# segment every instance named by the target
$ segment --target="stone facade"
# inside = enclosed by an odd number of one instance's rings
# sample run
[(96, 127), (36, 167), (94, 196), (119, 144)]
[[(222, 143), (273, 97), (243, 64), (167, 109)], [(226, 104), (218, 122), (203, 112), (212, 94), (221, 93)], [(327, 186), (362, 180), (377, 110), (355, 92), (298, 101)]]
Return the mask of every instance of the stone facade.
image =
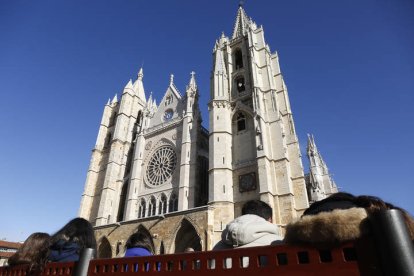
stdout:
[(209, 104), (210, 116), (210, 172), (209, 177), (210, 195), (210, 203), (214, 205), (221, 201), (234, 206), (235, 216), (239, 215), (241, 206), (246, 200), (259, 199), (268, 203), (274, 210), (273, 221), (282, 226), (298, 216), (308, 207), (308, 202), (298, 140), (295, 131), (287, 90), (282, 77), (277, 54), (270, 52), (270, 47), (265, 43), (263, 28), (257, 26), (246, 14), (241, 6), (237, 15), (232, 37), (227, 37), (223, 34), (216, 42), (213, 52), (214, 58), (211, 92), (211, 100)]
[(185, 248), (191, 247), (198, 251), (211, 246), (211, 241), (209, 240), (207, 218), (212, 209), (207, 206), (195, 208), (185, 211), (181, 211), (174, 213), (167, 213), (161, 216), (154, 216), (95, 227), (95, 231), (98, 244), (98, 256), (103, 257), (123, 256), (125, 248), (124, 247), (127, 240), (130, 235), (138, 231), (145, 233), (152, 238), (156, 254), (163, 254), (177, 252), (184, 252)]
[(193, 72), (183, 96), (174, 83), (173, 75), (159, 106), (151, 95), (146, 98), (143, 82), (143, 69), (141, 68), (135, 81), (129, 81), (119, 101), (116, 95), (105, 107), (95, 147), (93, 151), (79, 213), (94, 224), (98, 243), (99, 257), (110, 257), (122, 255), (126, 241), (133, 232), (140, 231), (152, 238), (156, 254), (183, 252), (187, 246), (199, 250), (209, 250), (217, 243), (226, 224), (241, 214), (241, 206), (248, 200), (259, 199), (268, 203), (274, 210), (273, 221), (282, 228), (293, 219), (301, 215), (308, 206), (308, 197), (298, 141), (296, 134), (286, 86), (281, 73), (277, 54), (271, 52), (264, 39), (263, 28), (256, 25), (240, 6), (238, 11), (232, 37), (221, 36), (214, 45), (209, 108), (209, 132), (201, 126), (201, 117), (198, 102), (199, 92)]

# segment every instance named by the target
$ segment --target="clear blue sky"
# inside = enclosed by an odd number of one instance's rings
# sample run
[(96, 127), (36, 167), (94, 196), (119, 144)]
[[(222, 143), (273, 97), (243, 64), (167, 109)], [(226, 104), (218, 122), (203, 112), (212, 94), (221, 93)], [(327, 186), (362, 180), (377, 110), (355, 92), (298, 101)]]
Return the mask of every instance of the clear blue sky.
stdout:
[[(77, 214), (86, 174), (104, 106), (108, 99), (121, 92), (130, 78), (135, 79), (140, 66), (144, 63), (144, 84), (147, 94), (152, 91), (159, 102), (168, 85), (170, 73), (174, 73), (176, 86), (183, 92), (193, 69), (201, 92), (200, 105), (203, 111), (204, 125), (208, 126), (207, 106), (213, 45), (222, 32), (231, 36), (239, 1), (220, 0), (208, 1), (181, 0), (177, 1), (108, 1), (96, 0), (10, 1), (0, 0), (0, 112), (2, 119), (0, 126), (0, 205), (1, 215), (0, 238), (16, 241), (23, 240), (34, 231), (54, 232)], [(346, 192), (379, 196), (414, 213), (414, 160), (414, 2), (410, 0), (333, 1), (329, 0), (302, 1), (246, 0), (245, 9), (257, 24), (264, 26), (265, 38), (273, 51), (278, 51), (283, 75), (288, 87), (295, 123), (304, 159), (307, 133), (313, 133), (319, 148), (338, 185)], [(303, 161), (307, 172), (307, 160)]]

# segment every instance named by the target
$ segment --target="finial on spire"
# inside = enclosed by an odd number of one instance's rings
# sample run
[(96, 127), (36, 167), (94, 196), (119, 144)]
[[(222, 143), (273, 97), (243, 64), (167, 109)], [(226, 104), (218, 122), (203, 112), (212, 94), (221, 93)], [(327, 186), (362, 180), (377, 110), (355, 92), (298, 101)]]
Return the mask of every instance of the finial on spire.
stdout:
[(174, 80), (174, 76), (172, 73), (170, 76), (170, 85), (172, 85)]
[(190, 74), (191, 76), (190, 81), (188, 87), (194, 89), (196, 89), (197, 85), (196, 86), (195, 75), (196, 74), (193, 70)]
[(244, 1), (242, 0), (240, 1), (239, 2), (239, 7), (243, 7), (244, 3)]
[(141, 67), (138, 73), (138, 79), (141, 80), (143, 79), (143, 67)]

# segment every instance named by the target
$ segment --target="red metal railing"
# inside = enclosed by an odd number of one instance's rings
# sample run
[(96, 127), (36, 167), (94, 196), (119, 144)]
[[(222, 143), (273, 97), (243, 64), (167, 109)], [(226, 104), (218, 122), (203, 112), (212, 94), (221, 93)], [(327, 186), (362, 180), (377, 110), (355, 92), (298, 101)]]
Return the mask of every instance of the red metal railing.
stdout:
[[(177, 275), (182, 276), (198, 274), (196, 276), (211, 275), (217, 276), (226, 275), (251, 276), (256, 275), (313, 275), (330, 276), (367, 275), (371, 276), (382, 275), (390, 275), (410, 276), (414, 275), (414, 246), (402, 213), (398, 210), (382, 210), (369, 217), (374, 235), (370, 238), (366, 238), (343, 244), (335, 248), (322, 250), (316, 248), (281, 245), (213, 251), (143, 257), (104, 259), (90, 260), (94, 250), (90, 248), (84, 249), (81, 253), (79, 262), (59, 263), (48, 263), (41, 275), (123, 275), (127, 276), (142, 273), (149, 276)], [(29, 275), (29, 268), (25, 266), (11, 267), (0, 267), (0, 276), (12, 276)]]
[[(211, 275), (236, 275), (241, 276), (264, 275), (333, 275), (337, 276), (362, 275), (381, 275), (372, 240), (364, 240), (345, 244), (329, 250), (320, 250), (313, 248), (282, 245), (215, 251), (189, 253), (140, 257), (105, 259), (97, 259), (89, 261), (88, 275), (136, 275), (136, 273), (143, 273), (148, 276), (153, 275), (198, 275), (196, 276)], [(48, 263), (41, 275), (72, 275), (75, 270), (75, 262), (69, 263)], [(2, 267), (0, 271), (0, 276), (19, 275), (26, 275), (26, 268), (12, 268)]]

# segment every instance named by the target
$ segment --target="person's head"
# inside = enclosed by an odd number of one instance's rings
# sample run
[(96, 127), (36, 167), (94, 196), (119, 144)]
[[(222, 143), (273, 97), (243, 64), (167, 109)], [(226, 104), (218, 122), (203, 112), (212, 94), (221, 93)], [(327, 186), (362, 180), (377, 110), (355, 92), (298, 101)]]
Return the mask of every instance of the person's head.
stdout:
[(356, 207), (362, 207), (357, 204), (357, 197), (351, 194), (343, 192), (340, 192), (333, 194), (326, 198), (316, 202), (312, 203), (309, 208), (304, 211), (303, 216), (309, 215), (313, 215), (317, 214), (321, 212), (329, 212), (334, 210), (343, 209), (348, 209)]
[(329, 212), (335, 210), (341, 209), (360, 208), (364, 208), (368, 215), (374, 213), (378, 211), (385, 210), (396, 209), (401, 211), (410, 234), (412, 239), (414, 240), (414, 218), (404, 209), (387, 202), (378, 197), (369, 195), (365, 195), (355, 196), (351, 194), (343, 192), (338, 192), (322, 200), (315, 202), (304, 212), (303, 216), (320, 214), (318, 213), (323, 212)]
[(402, 214), (406, 225), (412, 240), (414, 240), (414, 218), (404, 209), (400, 207), (394, 205), (390, 203), (386, 202), (379, 198), (374, 196), (369, 196), (363, 195), (358, 197), (357, 196), (357, 201), (358, 205), (365, 208), (368, 212), (369, 213), (373, 213), (382, 210), (387, 210), (394, 209), (399, 210)]
[(50, 237), (48, 233), (39, 233), (34, 233), (29, 236), (15, 254), (8, 259), (8, 264), (11, 266), (22, 264), (29, 264), (32, 270), (41, 270), (47, 259), (49, 249), (50, 241)]
[(81, 249), (88, 248), (92, 248), (96, 250), (96, 241), (92, 225), (86, 220), (82, 218), (75, 218), (70, 221), (62, 228), (51, 237), (51, 243), (52, 245), (61, 240), (68, 242), (74, 242), (78, 244)]
[(258, 200), (250, 200), (245, 203), (242, 208), (242, 215), (251, 214), (259, 216), (263, 218), (268, 221), (272, 222), (272, 209), (269, 205), (262, 201)]
[(146, 249), (153, 254), (154, 254), (154, 250), (152, 242), (149, 236), (141, 232), (137, 232), (133, 234), (132, 234), (127, 241), (125, 246), (127, 249), (141, 247), (139, 248), (144, 248)]
[(185, 248), (184, 252), (186, 253), (195, 252), (195, 251), (192, 247), (188, 247), (186, 248)]

